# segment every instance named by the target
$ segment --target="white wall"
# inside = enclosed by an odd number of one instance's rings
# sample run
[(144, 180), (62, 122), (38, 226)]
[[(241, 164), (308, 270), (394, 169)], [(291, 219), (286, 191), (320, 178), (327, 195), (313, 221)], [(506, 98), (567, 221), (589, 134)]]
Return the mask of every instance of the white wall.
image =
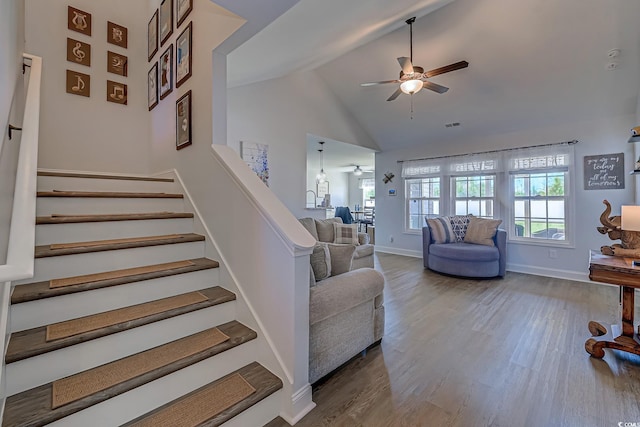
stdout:
[[(445, 144), (389, 152), (377, 153), (376, 160), (377, 187), (376, 192), (376, 245), (378, 250), (422, 256), (421, 235), (404, 233), (404, 184), (401, 178), (401, 165), (396, 161), (418, 158), (468, 153), (565, 141), (576, 139), (581, 142), (575, 146), (575, 157), (576, 165), (573, 186), (575, 193), (574, 217), (576, 229), (575, 248), (557, 248), (557, 259), (549, 258), (549, 247), (520, 244), (508, 244), (508, 269), (545, 275), (586, 279), (588, 271), (588, 251), (613, 242), (596, 231), (600, 215), (604, 209), (603, 199), (608, 199), (613, 208), (613, 214), (619, 215), (621, 205), (633, 203), (637, 177), (626, 175), (625, 190), (583, 190), (583, 157), (589, 155), (624, 152), (625, 156), (625, 171), (632, 171), (634, 160), (633, 145), (627, 143), (629, 132), (636, 118), (632, 115), (594, 121), (564, 124), (559, 126), (517, 132), (470, 140), (460, 140)], [(393, 172), (396, 177), (391, 184), (382, 184), (380, 178), (384, 172)], [(388, 196), (389, 188), (396, 188), (398, 196), (394, 197)], [(395, 241), (390, 242), (391, 235)]]
[[(92, 14), (92, 37), (87, 36), (67, 29), (67, 6), (71, 3), (61, 0), (25, 0), (26, 14), (26, 52), (43, 57), (42, 109), (46, 114), (41, 115), (39, 167), (95, 171), (145, 173), (149, 170), (147, 159), (148, 141), (148, 120), (146, 76), (148, 70), (146, 32), (148, 7), (146, 2), (123, 0), (111, 0), (107, 2), (98, 2), (90, 0), (74, 0), (72, 6)], [(91, 45), (91, 68), (66, 61), (66, 37), (87, 42)], [(78, 71), (91, 76), (91, 98), (66, 93), (66, 69)], [(128, 27), (128, 48), (124, 49), (106, 43), (107, 20)], [(128, 84), (128, 105), (124, 106), (106, 101), (106, 79)], [(107, 49), (128, 56), (128, 78), (106, 72)]]
[[(302, 73), (294, 73), (282, 78), (230, 89), (228, 93), (228, 144), (238, 150), (239, 140), (269, 144), (270, 188), (296, 217), (310, 216), (309, 211), (305, 211), (305, 192), (307, 188), (307, 134), (321, 135), (326, 138), (374, 149), (378, 148), (369, 136), (353, 119), (327, 87), (324, 81), (312, 70)], [(344, 178), (330, 177), (340, 188), (348, 186)], [(341, 202), (349, 202), (342, 195)], [(333, 193), (333, 181), (330, 191)]]

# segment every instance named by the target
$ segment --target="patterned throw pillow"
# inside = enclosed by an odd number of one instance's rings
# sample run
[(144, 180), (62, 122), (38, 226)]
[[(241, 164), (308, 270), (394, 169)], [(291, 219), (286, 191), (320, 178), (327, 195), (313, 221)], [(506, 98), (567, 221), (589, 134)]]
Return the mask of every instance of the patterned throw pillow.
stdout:
[(331, 275), (331, 261), (329, 249), (327, 243), (318, 242), (314, 247), (313, 252), (310, 257), (310, 261), (316, 282), (325, 279)]
[(346, 224), (334, 222), (333, 224), (335, 237), (333, 243), (340, 244), (350, 244), (359, 245), (359, 242), (357, 232), (357, 224)]
[(451, 243), (456, 241), (456, 237), (453, 231), (449, 217), (445, 216), (426, 220), (430, 229), (432, 240), (433, 238), (434, 243)]
[(502, 220), (497, 220), (473, 217), (470, 220), (464, 240), (465, 243), (471, 243), (490, 246), (495, 246), (493, 239), (496, 233), (498, 227), (502, 222)]
[(470, 219), (474, 215), (468, 214), (470, 215), (458, 215), (450, 216), (450, 219), (453, 231), (456, 237), (456, 242), (463, 242), (467, 229)]

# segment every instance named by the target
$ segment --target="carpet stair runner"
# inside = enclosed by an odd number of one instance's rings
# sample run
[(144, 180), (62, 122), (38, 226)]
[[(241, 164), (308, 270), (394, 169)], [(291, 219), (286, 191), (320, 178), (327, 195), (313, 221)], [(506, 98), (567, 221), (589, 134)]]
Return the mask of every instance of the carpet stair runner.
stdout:
[[(2, 427), (42, 426), (54, 422), (61, 425), (87, 425), (82, 416), (66, 424), (66, 417), (91, 409), (119, 395), (147, 396), (148, 387), (165, 380), (183, 382), (176, 376), (187, 370), (193, 378), (193, 369), (205, 369), (197, 375), (201, 383), (173, 401), (164, 400), (127, 410), (135, 415), (117, 421), (103, 420), (107, 425), (192, 427), (221, 425), (281, 389), (282, 381), (258, 362), (250, 360), (251, 349), (240, 358), (235, 349), (258, 338), (256, 332), (236, 320), (224, 320), (217, 325), (193, 326), (192, 331), (166, 339), (158, 338), (159, 345), (139, 344), (133, 352), (118, 348), (115, 354), (123, 354), (106, 362), (91, 362), (62, 376), (56, 372), (67, 372), (65, 367), (48, 375), (44, 381), (30, 378), (6, 388), (17, 390), (6, 399)], [(89, 240), (74, 235), (72, 241), (62, 243), (46, 242), (51, 236), (42, 234), (40, 243), (35, 249), (36, 259), (48, 258), (57, 263), (72, 263), (78, 258), (69, 255), (103, 253), (109, 261), (102, 263), (92, 258), (88, 263), (96, 265), (93, 272), (57, 277), (45, 277), (53, 273), (40, 273), (47, 279), (16, 285), (11, 296), (11, 310), (34, 309), (32, 304), (70, 304), (68, 298), (103, 298), (116, 300), (114, 308), (63, 320), (11, 332), (5, 356), (7, 371), (24, 372), (17, 366), (51, 356), (60, 357), (55, 354), (114, 336), (144, 329), (206, 310), (217, 310), (236, 301), (236, 294), (210, 282), (198, 285), (201, 275), (216, 272), (212, 278), (217, 278), (218, 262), (204, 257), (180, 257), (179, 243), (203, 242), (206, 237), (193, 233), (159, 234), (101, 240)], [(121, 181), (132, 181), (134, 191), (39, 191), (38, 198), (59, 198), (86, 199), (89, 205), (92, 199), (182, 199), (181, 193), (135, 191), (136, 182), (142, 182), (147, 190), (152, 183), (171, 184), (172, 179), (81, 173), (38, 172), (39, 177), (54, 177), (56, 184), (61, 179), (99, 180), (103, 190), (107, 181), (118, 181), (117, 189), (123, 188)], [(88, 223), (116, 225), (130, 221), (181, 220), (193, 218), (193, 214), (179, 211), (134, 211), (99, 213), (83, 207), (78, 214), (38, 212), (37, 226), (52, 227)], [(162, 262), (127, 265), (105, 271), (103, 265), (111, 267), (117, 251), (135, 248), (146, 250), (159, 246), (176, 247), (175, 259)], [(144, 295), (146, 288), (150, 292), (142, 303), (130, 303), (130, 286), (136, 287), (135, 295)], [(211, 370), (217, 360), (228, 352), (236, 355), (221, 358), (219, 363), (235, 363), (235, 367), (225, 365)], [(232, 318), (234, 310), (225, 309), (216, 319)], [(181, 293), (176, 291), (187, 277), (193, 277)], [(218, 378), (207, 379), (212, 371), (218, 372)], [(278, 413), (255, 424), (262, 425)], [(84, 189), (89, 186), (83, 182), (78, 186)], [(159, 389), (158, 396), (164, 396), (164, 390)], [(152, 223), (145, 230), (156, 229)], [(117, 232), (121, 236), (129, 227)], [(86, 355), (86, 346), (79, 354)], [(62, 306), (57, 312), (66, 312)], [(30, 388), (24, 385), (32, 381)]]

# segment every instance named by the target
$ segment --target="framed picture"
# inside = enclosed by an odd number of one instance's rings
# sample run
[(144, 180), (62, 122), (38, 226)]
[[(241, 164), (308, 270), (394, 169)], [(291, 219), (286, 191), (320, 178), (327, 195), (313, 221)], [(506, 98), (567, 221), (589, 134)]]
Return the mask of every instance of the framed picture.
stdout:
[(268, 148), (267, 144), (254, 143), (252, 142), (240, 141), (240, 153), (241, 157), (249, 167), (265, 185), (269, 186)]
[(324, 198), (326, 194), (329, 194), (329, 183), (330, 182), (326, 181), (321, 183), (317, 183), (317, 197), (320, 198)]
[(148, 24), (148, 62), (152, 59), (158, 50), (158, 11), (157, 8)]
[(173, 31), (173, 0), (163, 0), (160, 6), (159, 17), (159, 23), (160, 45), (162, 46), (169, 38)]
[(107, 71), (110, 73), (117, 74), (126, 77), (128, 74), (128, 60), (127, 56), (122, 55), (109, 51), (107, 53)]
[(90, 75), (85, 74), (70, 70), (66, 70), (66, 92), (72, 94), (86, 97), (90, 97), (90, 84), (91, 82)]
[(127, 28), (117, 24), (107, 21), (107, 42), (118, 46), (126, 49), (128, 44), (128, 32)]
[(80, 41), (69, 38), (67, 38), (67, 61), (78, 64), (84, 65), (90, 67), (91, 63), (91, 45)]
[(192, 10), (193, 8), (193, 0), (176, 0), (176, 4), (177, 14), (176, 12), (177, 27), (179, 27), (184, 21)]
[(176, 41), (176, 87), (180, 87), (192, 74), (192, 22), (190, 22), (183, 32), (178, 37)]
[(192, 144), (192, 127), (191, 118), (192, 114), (191, 109), (192, 105), (191, 98), (191, 91), (188, 91), (176, 101), (176, 150), (179, 150)]
[(88, 36), (91, 36), (92, 29), (91, 14), (75, 8), (68, 6), (68, 29), (74, 31), (81, 33)]
[(168, 94), (172, 92), (173, 88), (173, 44), (171, 44), (164, 52), (161, 56), (159, 62), (159, 69), (160, 91), (160, 100), (164, 99)]
[(128, 100), (127, 95), (127, 85), (122, 83), (107, 80), (107, 101), (119, 104), (126, 105)]
[(159, 102), (158, 95), (158, 63), (156, 62), (151, 68), (148, 73), (148, 108), (150, 112)]

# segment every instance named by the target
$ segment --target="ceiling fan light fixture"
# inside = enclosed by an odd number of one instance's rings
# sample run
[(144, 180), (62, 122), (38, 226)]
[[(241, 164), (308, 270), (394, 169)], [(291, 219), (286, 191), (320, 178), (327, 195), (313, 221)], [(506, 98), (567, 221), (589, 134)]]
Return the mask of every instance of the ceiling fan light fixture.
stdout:
[(357, 176), (361, 176), (363, 172), (363, 170), (359, 167), (361, 166), (356, 166), (356, 167), (353, 172), (354, 175)]
[(408, 80), (403, 82), (400, 86), (401, 91), (406, 94), (412, 95), (419, 92), (423, 87), (423, 83), (422, 80), (412, 79), (413, 80)]

